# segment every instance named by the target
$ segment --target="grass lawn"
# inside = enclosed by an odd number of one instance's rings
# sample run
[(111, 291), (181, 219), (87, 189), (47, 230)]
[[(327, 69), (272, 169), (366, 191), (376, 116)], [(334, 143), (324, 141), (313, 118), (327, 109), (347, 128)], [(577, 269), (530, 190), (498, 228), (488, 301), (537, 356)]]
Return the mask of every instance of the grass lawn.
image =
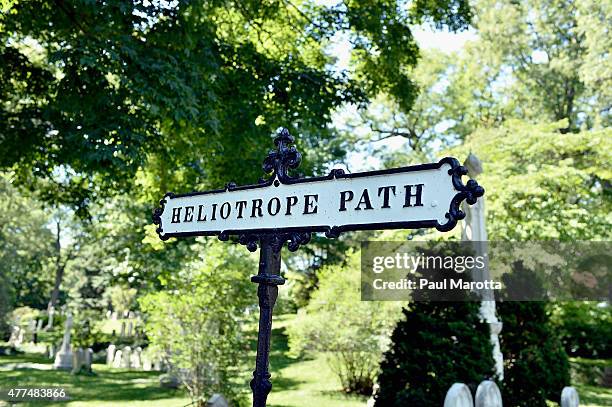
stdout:
[[(12, 370), (0, 370), (0, 388), (31, 387), (57, 387), (64, 388), (72, 401), (60, 404), (69, 407), (120, 406), (158, 406), (162, 407), (183, 406), (191, 402), (182, 390), (163, 389), (159, 387), (158, 380), (159, 372), (132, 371), (121, 369), (111, 369), (104, 365), (94, 364), (93, 368), (96, 374), (92, 376), (78, 375), (72, 375), (68, 372), (52, 370), (42, 370), (31, 368), (20, 368)], [(18, 363), (22, 364), (29, 363), (50, 365), (51, 361), (44, 356), (28, 354), (8, 357), (4, 356), (0, 357), (0, 369), (6, 368), (7, 364)], [(61, 403), (44, 402), (30, 402), (18, 405), (23, 406), (57, 405)]]
[[(93, 369), (96, 374), (92, 376), (74, 375), (64, 371), (40, 370), (51, 365), (52, 361), (42, 355), (36, 354), (25, 354), (12, 356), (0, 356), (0, 389), (20, 387), (59, 387), (64, 388), (73, 401), (60, 403), (42, 402), (21, 403), (20, 406), (62, 405), (68, 407), (124, 407), (181, 407), (190, 404), (191, 400), (183, 390), (162, 389), (159, 385), (159, 372), (149, 372), (110, 368), (102, 364), (94, 364)], [(286, 356), (288, 348), (285, 328), (292, 318), (281, 316), (275, 317), (271, 357), (271, 368), (273, 389), (268, 401), (268, 407), (299, 407), (303, 406), (358, 407), (365, 406), (365, 398), (346, 396), (340, 389), (338, 381), (329, 369), (322, 354), (300, 359), (293, 359)], [(244, 381), (245, 391), (250, 391), (248, 384), (254, 363), (255, 353), (251, 354), (252, 366), (248, 366)], [(23, 365), (13, 369), (15, 363)], [(255, 349), (257, 343), (253, 342), (252, 348)]]
[[(26, 354), (13, 356), (0, 356), (0, 388), (31, 387), (64, 387), (73, 401), (62, 403), (35, 402), (19, 404), (21, 406), (60, 405), (70, 407), (113, 407), (117, 406), (138, 407), (181, 407), (189, 405), (191, 400), (183, 390), (162, 389), (159, 385), (159, 372), (148, 372), (119, 369), (113, 369), (101, 364), (94, 364), (93, 368), (96, 374), (92, 376), (75, 376), (67, 372), (41, 369), (50, 367), (52, 362), (44, 356), (35, 354)], [(294, 321), (292, 315), (279, 315), (274, 321), (270, 370), (272, 375), (273, 388), (268, 400), (268, 407), (365, 407), (367, 397), (348, 396), (341, 391), (339, 382), (329, 368), (323, 354), (308, 355), (299, 359), (290, 358), (287, 354), (288, 346), (285, 328)], [(582, 384), (576, 384), (581, 400), (580, 407), (599, 407), (612, 406), (612, 389)], [(249, 356), (252, 362), (244, 374), (244, 390), (250, 392), (248, 385), (254, 364), (256, 344), (254, 340), (251, 347), (253, 351)], [(15, 369), (15, 364), (22, 364)], [(0, 406), (7, 405), (0, 401)]]

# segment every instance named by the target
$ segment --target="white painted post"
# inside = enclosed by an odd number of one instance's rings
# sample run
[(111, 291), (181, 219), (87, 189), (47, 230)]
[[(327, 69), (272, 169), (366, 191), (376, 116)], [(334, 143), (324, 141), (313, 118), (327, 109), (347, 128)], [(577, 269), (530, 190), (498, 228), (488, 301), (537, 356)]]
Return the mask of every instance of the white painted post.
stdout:
[[(463, 210), (466, 214), (466, 217), (462, 223), (462, 240), (473, 242), (476, 254), (485, 258), (485, 267), (482, 273), (476, 273), (472, 272), (472, 277), (474, 281), (482, 281), (490, 279), (487, 251), (488, 238), (486, 228), (484, 198), (483, 196), (473, 205), (468, 205), (464, 203)], [(485, 299), (481, 302), (480, 313), (481, 317), (489, 324), (491, 342), (493, 346), (493, 358), (495, 362), (495, 367), (497, 380), (502, 381), (504, 376), (503, 369), (503, 357), (500, 346), (499, 335), (502, 329), (502, 323), (497, 317), (494, 296), (492, 290), (488, 290), (482, 293)], [(474, 154), (470, 153), (465, 161), (464, 166), (468, 169), (470, 178), (474, 179), (483, 172), (482, 163)]]

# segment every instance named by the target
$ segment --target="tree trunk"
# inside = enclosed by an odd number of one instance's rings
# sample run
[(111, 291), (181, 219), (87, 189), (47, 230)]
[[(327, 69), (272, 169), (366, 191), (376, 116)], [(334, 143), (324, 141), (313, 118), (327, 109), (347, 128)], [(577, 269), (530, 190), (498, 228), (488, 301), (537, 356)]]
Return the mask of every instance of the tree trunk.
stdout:
[(57, 220), (56, 224), (57, 228), (55, 247), (56, 249), (56, 266), (54, 288), (53, 288), (48, 306), (48, 310), (55, 307), (57, 303), (59, 295), (60, 286), (63, 279), (64, 272), (66, 264), (61, 262), (61, 243), (60, 239), (61, 235), (61, 227), (60, 220)]

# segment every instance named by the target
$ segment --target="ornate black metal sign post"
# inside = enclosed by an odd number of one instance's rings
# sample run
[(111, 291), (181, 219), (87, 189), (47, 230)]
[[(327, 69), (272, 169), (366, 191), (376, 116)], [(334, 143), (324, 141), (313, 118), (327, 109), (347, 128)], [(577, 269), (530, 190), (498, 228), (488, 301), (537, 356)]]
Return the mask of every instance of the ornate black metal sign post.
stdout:
[(272, 385), (268, 369), (273, 308), (277, 299), (278, 289), (285, 281), (280, 275), (281, 250), (286, 241), (289, 250), (294, 251), (311, 240), (311, 232), (324, 232), (327, 237), (338, 237), (341, 232), (355, 230), (435, 228), (441, 231), (450, 231), (465, 214), (459, 207), (464, 200), (473, 205), (485, 191), (472, 179), (465, 186), (460, 178), (468, 172), (455, 158), (447, 157), (435, 163), (377, 171), (347, 174), (342, 170), (332, 170), (327, 176), (308, 178), (292, 177), (288, 171), (298, 168), (302, 157), (293, 145), (294, 140), (284, 128), (274, 140), (276, 149), (271, 151), (263, 162), (263, 171), (271, 176), (256, 185), (238, 186), (230, 182), (224, 189), (178, 195), (169, 192), (160, 202), (161, 207), (154, 210), (153, 218), (160, 238), (217, 235), (220, 240), (227, 241), (230, 236), (238, 236), (238, 241), (253, 252), (260, 243), (259, 273), (250, 280), (257, 284), (260, 311), (256, 367), (250, 385), (253, 392), (253, 407), (264, 407)]

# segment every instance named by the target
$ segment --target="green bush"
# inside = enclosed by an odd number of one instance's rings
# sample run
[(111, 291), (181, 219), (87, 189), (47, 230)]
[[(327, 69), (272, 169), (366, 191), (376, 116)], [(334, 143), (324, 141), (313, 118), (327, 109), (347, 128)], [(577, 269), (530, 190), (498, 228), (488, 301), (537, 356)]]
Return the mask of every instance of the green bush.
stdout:
[(314, 291), (307, 307), (299, 313), (294, 323), (288, 327), (289, 340), (291, 351), (294, 355), (310, 350), (327, 352), (329, 365), (339, 378), (344, 390), (352, 393), (371, 394), (373, 383), (378, 371), (378, 367), (382, 354), (388, 343), (388, 334), (400, 314), (401, 305), (396, 302), (360, 301), (360, 257), (358, 252), (348, 252), (346, 265), (335, 265), (322, 268), (319, 272), (319, 287)]
[(502, 390), (505, 406), (546, 407), (546, 400), (559, 401), (562, 389), (570, 383), (569, 362), (566, 354), (550, 323), (545, 302), (502, 302), (498, 305), (498, 313), (503, 323), (503, 329), (500, 336), (501, 350), (504, 356), (504, 378)]
[(551, 321), (564, 347), (567, 354), (573, 357), (594, 358), (612, 358), (612, 310), (608, 303), (580, 302), (566, 302), (553, 305)]
[(242, 323), (247, 316), (245, 311), (255, 303), (254, 287), (248, 278), (256, 267), (255, 259), (246, 255), (243, 247), (210, 242), (204, 249), (203, 259), (187, 265), (162, 291), (148, 294), (140, 298), (141, 309), (145, 314), (145, 327), (152, 352), (157, 354), (186, 387), (197, 406), (205, 406), (205, 400), (214, 393), (221, 393), (236, 405), (242, 401), (241, 392), (246, 386), (231, 381), (247, 369), (242, 367), (249, 348), (247, 339), (241, 333)]

